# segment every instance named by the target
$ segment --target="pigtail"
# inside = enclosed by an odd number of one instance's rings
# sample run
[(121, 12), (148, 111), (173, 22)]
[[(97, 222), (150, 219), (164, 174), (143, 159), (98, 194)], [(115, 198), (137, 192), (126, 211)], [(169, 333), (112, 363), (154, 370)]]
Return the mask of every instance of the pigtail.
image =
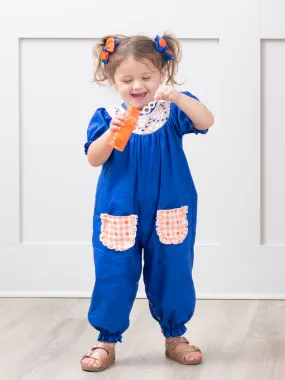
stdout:
[(111, 37), (116, 37), (112, 35), (111, 35), (103, 37), (93, 48), (92, 51), (94, 62), (94, 73), (92, 82), (94, 82), (101, 86), (104, 85), (104, 82), (108, 81), (110, 78), (109, 68), (108, 65), (104, 64), (100, 58), (100, 55), (103, 50), (103, 49), (106, 44), (107, 39)]
[(167, 83), (175, 84), (179, 85), (181, 83), (178, 83), (175, 79), (175, 75), (177, 74), (179, 62), (181, 61), (182, 54), (181, 51), (181, 45), (178, 39), (172, 35), (166, 33), (162, 35), (167, 44), (167, 45), (172, 52), (173, 56), (173, 59), (167, 61), (166, 68), (168, 76)]

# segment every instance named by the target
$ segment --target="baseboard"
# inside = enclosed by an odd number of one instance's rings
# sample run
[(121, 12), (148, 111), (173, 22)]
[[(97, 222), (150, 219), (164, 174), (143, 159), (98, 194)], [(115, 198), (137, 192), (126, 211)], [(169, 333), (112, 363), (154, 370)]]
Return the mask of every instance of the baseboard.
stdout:
[[(215, 293), (217, 294), (209, 293), (198, 293), (196, 294), (197, 300), (285, 300), (285, 294), (242, 294), (220, 293)], [(137, 296), (138, 299), (142, 299), (146, 298), (146, 294), (143, 292), (139, 292), (138, 291)]]
[[(32, 292), (4, 291), (0, 292), (0, 298), (82, 298), (82, 299), (91, 297), (91, 292)], [(212, 294), (210, 293), (197, 293), (197, 299), (200, 300), (256, 300), (285, 300), (285, 294), (241, 294), (219, 293)], [(137, 292), (137, 299), (145, 299), (147, 295), (143, 292)]]

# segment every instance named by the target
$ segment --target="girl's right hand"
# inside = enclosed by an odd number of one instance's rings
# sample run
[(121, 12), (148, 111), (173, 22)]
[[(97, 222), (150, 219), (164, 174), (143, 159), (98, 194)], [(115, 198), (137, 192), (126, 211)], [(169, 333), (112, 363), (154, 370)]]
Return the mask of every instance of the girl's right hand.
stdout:
[(125, 122), (126, 112), (124, 112), (122, 113), (116, 116), (116, 117), (111, 120), (110, 127), (109, 126), (110, 131), (115, 132), (119, 131), (124, 123)]

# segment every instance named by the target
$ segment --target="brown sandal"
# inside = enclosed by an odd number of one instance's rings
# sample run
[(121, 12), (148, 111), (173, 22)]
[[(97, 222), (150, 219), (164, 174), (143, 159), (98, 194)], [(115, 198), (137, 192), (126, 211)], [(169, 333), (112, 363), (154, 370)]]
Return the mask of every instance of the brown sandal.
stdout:
[[(90, 349), (92, 350), (88, 351), (81, 359), (80, 362), (82, 370), (92, 372), (99, 372), (104, 370), (109, 367), (109, 366), (115, 362), (115, 348), (106, 342), (97, 342), (97, 344)], [(108, 355), (107, 358), (101, 359), (94, 358), (92, 355), (96, 349), (102, 349), (106, 351)], [(99, 361), (101, 365), (100, 367), (88, 366), (83, 366), (82, 361), (87, 358), (91, 359), (95, 361)]]
[[(194, 359), (190, 360), (185, 358), (189, 353), (196, 352), (201, 353), (201, 351), (197, 346), (191, 345), (190, 344), (188, 340), (184, 337), (179, 336), (181, 337), (174, 338), (170, 343), (166, 341), (165, 345), (166, 349), (165, 353), (166, 357), (182, 364), (187, 365), (191, 365), (200, 364), (202, 361), (202, 354), (200, 359)], [(176, 351), (176, 347), (182, 343), (186, 343), (189, 347), (182, 348), (180, 351)]]

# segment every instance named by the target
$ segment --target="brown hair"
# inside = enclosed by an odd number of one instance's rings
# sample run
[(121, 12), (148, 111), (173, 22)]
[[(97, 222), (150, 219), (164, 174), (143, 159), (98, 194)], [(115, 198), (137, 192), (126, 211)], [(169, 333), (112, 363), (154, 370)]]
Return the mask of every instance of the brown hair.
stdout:
[[(141, 61), (149, 60), (159, 71), (166, 70), (167, 76), (167, 83), (178, 84), (175, 79), (178, 68), (178, 64), (181, 59), (181, 49), (179, 41), (172, 34), (165, 34), (162, 36), (166, 41), (167, 45), (173, 54), (173, 60), (167, 60), (162, 53), (156, 50), (154, 39), (144, 36), (133, 36), (129, 37), (122, 35), (111, 35), (103, 37), (100, 42), (95, 45), (92, 52), (94, 57), (95, 69), (92, 82), (95, 82), (101, 86), (105, 81), (112, 81), (117, 68), (127, 56), (133, 56), (136, 60)], [(118, 39), (118, 45), (114, 53), (110, 54), (108, 63), (104, 64), (100, 58), (100, 54), (104, 47), (108, 38), (112, 37)]]

